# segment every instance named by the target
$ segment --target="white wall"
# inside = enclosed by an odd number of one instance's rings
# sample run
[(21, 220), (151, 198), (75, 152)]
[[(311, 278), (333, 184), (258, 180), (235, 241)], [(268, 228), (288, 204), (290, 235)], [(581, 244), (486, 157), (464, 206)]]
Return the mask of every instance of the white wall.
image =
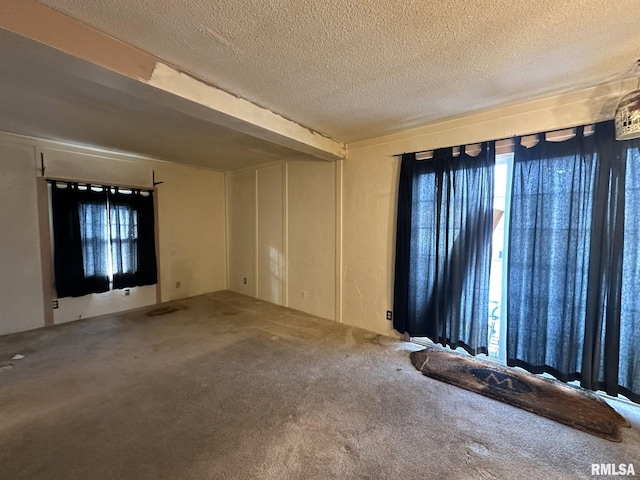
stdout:
[[(311, 161), (306, 159), (265, 166), (254, 170), (228, 174), (228, 203), (229, 285), (232, 290), (329, 319), (336, 319), (336, 289), (337, 281), (336, 258), (337, 229), (336, 222), (336, 162)], [(242, 277), (247, 277), (251, 285), (242, 285)]]
[(42, 270), (38, 223), (35, 168), (35, 146), (19, 142), (0, 140), (0, 335), (44, 326), (44, 300), (42, 288)]
[(349, 145), (349, 157), (343, 164), (342, 280), (343, 322), (385, 335), (396, 335), (391, 324), (385, 317), (386, 310), (392, 310), (395, 248), (395, 234), (399, 164), (398, 154), (459, 145), (559, 129), (611, 119), (619, 98), (633, 87), (630, 82), (609, 85), (472, 115)]
[[(225, 187), (223, 173), (112, 152), (99, 151), (76, 146), (0, 133), (0, 196), (0, 220), (6, 225), (14, 224), (12, 230), (4, 228), (0, 237), (0, 334), (9, 333), (43, 326), (47, 323), (59, 323), (116, 312), (218, 290), (226, 288)], [(40, 151), (44, 156), (47, 177), (116, 185), (152, 186), (152, 173), (155, 169), (156, 180), (165, 182), (155, 191), (158, 250), (159, 285), (132, 288), (128, 296), (118, 290), (76, 298), (59, 298), (59, 308), (51, 312), (50, 299), (55, 297), (51, 271), (51, 240), (46, 234), (47, 219), (38, 219), (36, 177), (40, 175)], [(43, 208), (40, 215), (48, 215), (48, 208)], [(17, 261), (22, 267), (16, 269)]]

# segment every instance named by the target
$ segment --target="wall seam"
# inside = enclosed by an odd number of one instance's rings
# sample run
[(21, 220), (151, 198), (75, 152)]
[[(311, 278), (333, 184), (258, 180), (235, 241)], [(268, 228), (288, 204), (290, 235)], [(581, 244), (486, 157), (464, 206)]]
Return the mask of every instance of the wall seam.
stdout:
[(229, 235), (230, 231), (229, 218), (230, 220), (229, 211), (229, 206), (230, 202), (228, 198), (230, 190), (229, 187), (230, 178), (228, 172), (225, 176), (225, 223), (224, 221), (225, 229), (225, 236), (224, 234), (225, 242), (225, 289), (229, 290), (231, 286), (230, 271), (230, 259), (229, 257), (230, 253), (229, 244), (230, 246)]
[(336, 162), (335, 183), (335, 194), (336, 238), (335, 261), (335, 320), (340, 323), (343, 323), (342, 312), (342, 174), (343, 160)]
[(254, 298), (259, 298), (259, 288), (258, 284), (259, 266), (259, 238), (258, 221), (259, 217), (258, 213), (259, 205), (258, 197), (259, 193), (259, 185), (258, 183), (259, 173), (257, 169), (253, 172), (254, 194), (254, 247), (254, 258), (253, 281), (253, 294)]
[(283, 289), (283, 305), (288, 308), (289, 304), (289, 242), (288, 238), (289, 230), (289, 163), (285, 161), (283, 171), (283, 245), (284, 269), (283, 276), (284, 274)]
[[(51, 235), (49, 225), (49, 212), (48, 185), (44, 177), (36, 175), (36, 195), (38, 222), (38, 228), (40, 247), (40, 254), (44, 316), (44, 326), (50, 326), (54, 325), (54, 318), (52, 304), (54, 294), (53, 289), (54, 285), (53, 274), (53, 253), (51, 247)], [(40, 153), (36, 148), (36, 157)]]

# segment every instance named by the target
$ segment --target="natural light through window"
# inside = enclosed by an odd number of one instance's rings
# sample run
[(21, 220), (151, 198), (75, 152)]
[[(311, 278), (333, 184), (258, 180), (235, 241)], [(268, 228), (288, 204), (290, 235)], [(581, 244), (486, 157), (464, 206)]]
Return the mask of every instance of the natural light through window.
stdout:
[(505, 227), (508, 214), (510, 184), (508, 186), (512, 165), (513, 153), (496, 155), (494, 183), (494, 219), (499, 219), (493, 231), (491, 268), (490, 275), (489, 318), (489, 336), (488, 353), (490, 357), (504, 361), (506, 357), (505, 351), (506, 341), (506, 320), (504, 316), (506, 312), (503, 308), (506, 289), (506, 249), (508, 231)]

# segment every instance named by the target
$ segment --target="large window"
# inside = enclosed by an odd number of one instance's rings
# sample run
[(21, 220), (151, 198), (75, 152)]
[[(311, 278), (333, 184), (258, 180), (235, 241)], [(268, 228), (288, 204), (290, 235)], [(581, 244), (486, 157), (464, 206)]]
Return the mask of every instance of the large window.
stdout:
[(70, 183), (52, 182), (51, 187), (51, 196), (54, 242), (54, 258), (55, 280), (58, 297), (79, 296), (121, 288), (155, 284), (158, 280), (155, 254), (153, 197), (151, 192), (112, 187), (85, 185)]
[[(482, 209), (463, 209), (450, 201), (458, 195), (470, 205), (480, 205), (470, 188), (459, 187), (441, 194), (437, 184), (427, 185), (429, 195), (437, 199), (441, 210), (417, 212), (421, 218), (404, 221), (403, 213), (412, 198), (423, 174), (420, 164), (403, 160), (399, 193), (398, 234), (396, 243), (395, 326), (398, 331), (455, 347), (436, 333), (414, 327), (413, 319), (417, 318), (425, 323), (437, 321), (441, 311), (451, 315), (462, 310), (464, 298), (447, 289), (434, 290), (441, 276), (450, 275), (445, 286), (478, 282), (466, 271), (454, 272), (451, 267), (457, 259), (480, 251), (459, 232), (453, 232), (453, 241), (428, 243), (425, 251), (446, 253), (446, 261), (416, 281), (411, 277), (412, 272), (429, 264), (430, 257), (402, 239), (417, 237), (423, 244), (434, 231), (441, 237), (448, 235), (447, 223), (422, 231), (420, 222), (433, 222), (449, 207), (446, 218), (463, 219), (470, 238), (482, 238), (491, 248), (491, 256), (477, 256), (476, 272), (489, 268), (488, 311), (483, 302), (485, 291), (481, 287), (470, 292), (475, 309), (488, 317), (487, 328), (479, 329), (488, 346), (470, 353), (483, 353), (534, 373), (547, 373), (565, 382), (578, 381), (586, 388), (605, 391), (611, 395), (622, 394), (640, 404), (640, 355), (637, 348), (640, 337), (640, 298), (637, 279), (640, 271), (639, 229), (640, 219), (640, 140), (616, 141), (613, 122), (601, 122), (589, 128), (577, 127), (571, 135), (559, 132), (515, 139), (512, 153), (496, 156), (495, 164), (485, 166), (495, 181), (477, 180), (492, 189), (492, 202), (481, 202), (494, 212), (493, 237), (485, 239), (486, 228), (478, 221), (484, 214)], [(416, 300), (425, 292), (433, 292), (444, 309), (429, 309), (423, 315)], [(414, 168), (407, 177), (413, 181), (403, 190), (404, 165)], [(442, 247), (463, 244), (464, 251)], [(427, 161), (437, 166), (435, 151), (432, 159)]]

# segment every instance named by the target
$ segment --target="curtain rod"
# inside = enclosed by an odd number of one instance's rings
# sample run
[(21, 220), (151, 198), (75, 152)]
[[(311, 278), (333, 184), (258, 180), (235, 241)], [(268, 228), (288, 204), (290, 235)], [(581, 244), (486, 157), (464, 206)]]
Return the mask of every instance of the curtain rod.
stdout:
[(405, 152), (397, 154), (393, 154), (392, 157), (400, 157), (406, 154), (418, 154), (432, 152), (436, 150), (447, 148), (458, 148), (462, 146), (478, 145), (484, 143), (493, 141), (494, 142), (498, 142), (506, 140), (510, 140), (515, 138), (518, 136), (516, 135), (500, 139), (492, 140), (486, 140), (459, 145), (448, 146), (433, 148), (417, 151), (409, 152)]
[[(398, 154), (391, 155), (391, 157), (400, 157), (406, 154), (418, 154), (431, 152), (443, 148), (457, 148), (463, 146), (478, 145), (487, 142), (493, 142), (497, 143), (515, 139), (519, 137), (521, 138), (534, 136), (544, 134), (546, 135), (550, 133), (561, 133), (572, 130), (580, 126), (588, 127), (584, 129), (586, 134), (593, 131), (588, 128), (589, 127), (595, 128), (595, 124), (599, 122), (593, 122), (595, 123), (581, 124), (570, 127), (542, 132), (537, 132), (525, 134), (515, 135), (498, 139), (490, 140), (485, 140), (459, 145), (440, 147), (434, 148), (411, 152), (405, 152)], [(554, 139), (553, 135), (550, 139)], [(558, 135), (560, 138), (562, 135)]]
[(53, 177), (46, 176), (45, 179), (48, 183), (55, 183), (59, 182), (64, 183), (74, 183), (82, 185), (101, 187), (108, 187), (128, 189), (135, 190), (141, 190), (149, 192), (153, 192), (155, 189), (154, 187), (131, 185), (106, 185), (103, 183), (97, 183), (92, 181), (76, 180), (65, 179)]

